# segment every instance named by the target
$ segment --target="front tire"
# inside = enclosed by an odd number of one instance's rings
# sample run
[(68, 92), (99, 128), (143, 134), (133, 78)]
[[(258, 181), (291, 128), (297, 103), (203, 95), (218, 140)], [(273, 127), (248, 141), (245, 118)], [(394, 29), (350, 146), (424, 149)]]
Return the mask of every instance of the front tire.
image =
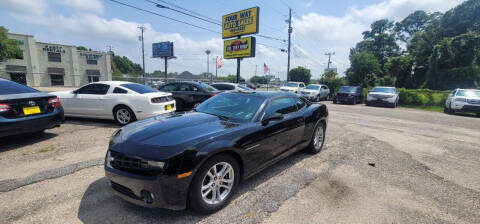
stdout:
[(320, 95), (317, 95), (315, 99), (316, 102), (320, 102), (321, 100)]
[(226, 154), (220, 154), (206, 161), (197, 172), (192, 182), (189, 193), (189, 207), (195, 211), (202, 214), (208, 214), (216, 212), (226, 206), (230, 201), (232, 197), (240, 178), (239, 166), (237, 161), (233, 157)]
[(312, 154), (316, 154), (320, 152), (323, 148), (325, 137), (326, 126), (324, 122), (322, 121), (320, 121), (315, 127), (312, 138), (310, 144), (310, 145), (306, 151)]
[(131, 109), (125, 106), (120, 106), (116, 107), (113, 113), (114, 114), (114, 118), (115, 120), (118, 124), (123, 126), (135, 121), (136, 121), (136, 119), (135, 115)]

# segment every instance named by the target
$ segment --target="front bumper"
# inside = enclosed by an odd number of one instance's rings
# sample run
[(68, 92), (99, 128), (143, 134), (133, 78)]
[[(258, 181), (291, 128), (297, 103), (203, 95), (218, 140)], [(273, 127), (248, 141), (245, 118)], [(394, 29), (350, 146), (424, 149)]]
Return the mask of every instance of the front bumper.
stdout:
[(7, 119), (0, 116), (0, 137), (10, 136), (15, 135), (35, 132), (60, 126), (65, 120), (64, 115), (63, 108), (61, 107), (52, 112), (52, 113), (37, 115), (14, 119)]
[(480, 105), (474, 105), (468, 104), (464, 104), (464, 105), (453, 108), (462, 112), (463, 112), (480, 113)]
[[(113, 168), (105, 160), (105, 174), (109, 182), (112, 191), (123, 199), (131, 203), (142, 206), (152, 208), (164, 208), (172, 210), (182, 210), (186, 208), (188, 191), (192, 176), (179, 179), (174, 175), (143, 176), (129, 173)], [(153, 197), (146, 197), (146, 195), (153, 195)]]
[(367, 97), (367, 100), (366, 100), (369, 105), (387, 106), (390, 106), (395, 104), (396, 100), (394, 97), (390, 98), (380, 99), (372, 97)]
[(338, 102), (343, 103), (352, 103), (354, 100), (355, 96), (335, 96), (334, 99), (335, 100)]

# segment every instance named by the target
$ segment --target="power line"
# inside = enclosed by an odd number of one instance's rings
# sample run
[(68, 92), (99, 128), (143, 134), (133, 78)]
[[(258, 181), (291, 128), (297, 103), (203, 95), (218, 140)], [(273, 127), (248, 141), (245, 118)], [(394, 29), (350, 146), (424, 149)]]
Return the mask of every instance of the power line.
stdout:
[(192, 10), (187, 9), (172, 3), (166, 2), (168, 1), (160, 0), (156, 0), (162, 2), (166, 4), (183, 10), (191, 13), (205, 18), (215, 22), (219, 23), (222, 21), (215, 19), (211, 18), (202, 14), (196, 12)]
[(280, 41), (284, 43), (286, 42), (286, 40), (277, 38), (264, 35), (256, 34), (253, 35), (264, 38), (269, 39)]
[(134, 6), (115, 0), (109, 0), (111, 1), (118, 4), (135, 9), (161, 17), (177, 22), (181, 23), (194, 27), (208, 31), (219, 34), (221, 34), (221, 32), (215, 31), (214, 30), (203, 27), (186, 22), (176, 19), (166, 16), (162, 15), (158, 13), (154, 12), (144, 9)]
[(221, 26), (221, 24), (217, 22), (213, 22), (209, 20), (193, 15), (183, 12), (179, 10), (168, 7), (149, 0), (146, 0), (146, 1), (156, 5), (156, 7), (168, 9), (185, 15), (201, 20), (207, 22), (217, 25)]

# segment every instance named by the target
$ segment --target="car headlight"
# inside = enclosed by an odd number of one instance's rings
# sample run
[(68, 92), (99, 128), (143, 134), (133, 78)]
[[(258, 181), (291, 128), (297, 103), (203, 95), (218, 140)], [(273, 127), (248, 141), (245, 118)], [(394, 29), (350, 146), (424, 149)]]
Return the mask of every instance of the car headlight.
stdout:
[(455, 102), (467, 102), (467, 99), (465, 98), (455, 98)]
[(148, 163), (149, 167), (157, 169), (163, 169), (163, 168), (165, 164), (164, 162), (154, 161), (147, 160), (147, 165)]
[(107, 151), (107, 155), (106, 156), (107, 158), (106, 159), (108, 163), (110, 163), (114, 161), (114, 157), (111, 156), (110, 151)]
[(388, 95), (387, 98), (392, 98), (396, 95)]

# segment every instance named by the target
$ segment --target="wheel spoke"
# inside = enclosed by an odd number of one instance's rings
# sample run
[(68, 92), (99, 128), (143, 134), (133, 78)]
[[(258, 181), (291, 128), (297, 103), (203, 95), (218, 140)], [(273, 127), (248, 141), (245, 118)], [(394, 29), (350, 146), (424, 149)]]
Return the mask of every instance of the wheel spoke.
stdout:
[(212, 193), (212, 188), (208, 188), (207, 191), (203, 192), (202, 193), (203, 198), (206, 198), (211, 191)]
[(218, 186), (221, 187), (222, 187), (228, 190), (232, 189), (231, 188), (231, 187), (227, 185), (222, 184)]
[(202, 192), (210, 188), (211, 188), (211, 187), (213, 183), (211, 180), (208, 184), (202, 186)]

